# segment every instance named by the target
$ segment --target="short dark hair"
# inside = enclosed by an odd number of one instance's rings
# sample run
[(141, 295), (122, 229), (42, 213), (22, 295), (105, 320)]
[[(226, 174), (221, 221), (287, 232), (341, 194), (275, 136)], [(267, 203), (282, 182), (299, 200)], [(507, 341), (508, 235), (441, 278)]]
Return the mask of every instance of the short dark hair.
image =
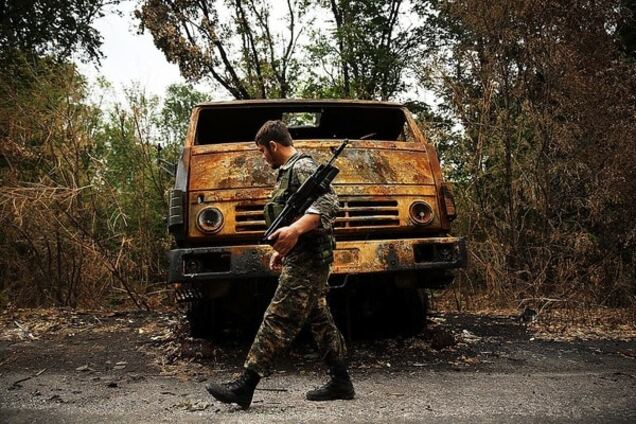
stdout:
[(256, 144), (265, 146), (265, 147), (269, 148), (269, 141), (274, 141), (285, 146), (293, 146), (293, 141), (291, 135), (285, 124), (279, 120), (269, 120), (263, 124), (256, 134), (255, 139)]

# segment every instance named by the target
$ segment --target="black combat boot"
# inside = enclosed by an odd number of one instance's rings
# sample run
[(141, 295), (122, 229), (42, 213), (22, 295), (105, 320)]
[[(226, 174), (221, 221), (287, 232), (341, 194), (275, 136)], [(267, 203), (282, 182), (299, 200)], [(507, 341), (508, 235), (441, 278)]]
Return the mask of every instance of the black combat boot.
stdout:
[(260, 376), (256, 372), (249, 369), (245, 369), (244, 373), (236, 380), (228, 383), (222, 384), (209, 383), (206, 387), (207, 391), (218, 400), (225, 403), (237, 403), (241, 408), (246, 409), (250, 406), (255, 388), (260, 380)]
[(331, 378), (326, 384), (319, 388), (307, 392), (306, 397), (308, 400), (315, 401), (323, 401), (341, 399), (353, 399), (355, 395), (355, 392), (345, 364), (342, 362), (335, 362), (330, 368), (329, 373)]

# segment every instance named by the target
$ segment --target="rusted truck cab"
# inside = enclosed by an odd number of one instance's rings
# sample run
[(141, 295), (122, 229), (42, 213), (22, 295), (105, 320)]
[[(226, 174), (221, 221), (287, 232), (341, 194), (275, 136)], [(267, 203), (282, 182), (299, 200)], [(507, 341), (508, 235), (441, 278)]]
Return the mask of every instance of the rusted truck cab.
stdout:
[[(240, 286), (241, 290), (234, 298), (243, 299), (258, 291), (262, 282), (275, 280), (275, 275), (268, 268), (272, 247), (259, 243), (265, 228), (263, 209), (275, 181), (276, 172), (265, 163), (254, 142), (255, 133), (265, 121), (278, 118), (287, 123), (297, 149), (312, 156), (319, 163), (324, 163), (344, 138), (351, 141), (335, 164), (341, 170), (333, 185), (339, 197), (340, 209), (335, 225), (336, 247), (330, 284), (339, 288), (357, 284), (357, 291), (382, 282), (395, 288), (413, 291), (424, 288), (445, 288), (453, 279), (453, 270), (465, 265), (466, 249), (463, 240), (449, 235), (450, 225), (456, 214), (452, 193), (443, 179), (436, 151), (426, 140), (407, 109), (399, 104), (365, 101), (293, 100), (259, 100), (198, 104), (193, 111), (188, 134), (178, 166), (175, 185), (171, 193), (168, 226), (178, 246), (169, 252), (170, 267), (168, 281), (178, 285), (177, 300), (189, 301), (206, 311), (191, 314), (191, 320), (213, 320), (214, 311), (207, 311), (213, 302), (218, 309)], [(233, 309), (252, 308), (251, 303), (239, 302)], [(374, 289), (380, 304), (384, 292)]]

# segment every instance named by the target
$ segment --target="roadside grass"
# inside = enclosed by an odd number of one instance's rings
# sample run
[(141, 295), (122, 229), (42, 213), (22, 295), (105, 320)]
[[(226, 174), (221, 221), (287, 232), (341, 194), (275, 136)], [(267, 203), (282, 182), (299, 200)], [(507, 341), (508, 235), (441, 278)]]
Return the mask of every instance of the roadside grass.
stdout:
[(624, 340), (636, 338), (636, 305), (628, 307), (609, 307), (582, 301), (556, 299), (543, 297), (539, 298), (516, 299), (504, 298), (487, 293), (471, 294), (459, 294), (452, 290), (433, 292), (430, 297), (432, 309), (441, 312), (454, 312), (513, 317), (528, 324), (528, 329), (534, 333), (535, 337), (547, 340), (557, 340), (561, 341), (607, 339)]

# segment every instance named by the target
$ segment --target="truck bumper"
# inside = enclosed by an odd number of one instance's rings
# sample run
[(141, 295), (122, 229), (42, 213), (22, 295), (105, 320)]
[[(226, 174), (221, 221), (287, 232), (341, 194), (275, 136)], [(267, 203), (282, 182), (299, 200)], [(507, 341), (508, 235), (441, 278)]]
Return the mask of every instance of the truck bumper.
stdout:
[[(467, 259), (465, 239), (453, 237), (436, 237), (433, 238), (354, 241), (339, 241), (334, 252), (334, 263), (332, 267), (332, 274), (360, 274), (425, 270), (447, 270), (464, 267)], [(269, 259), (273, 250), (269, 245), (246, 245), (242, 246), (209, 247), (176, 249), (168, 252), (170, 265), (168, 279), (169, 283), (181, 283), (191, 281), (206, 281), (269, 277), (277, 275), (269, 270)]]

